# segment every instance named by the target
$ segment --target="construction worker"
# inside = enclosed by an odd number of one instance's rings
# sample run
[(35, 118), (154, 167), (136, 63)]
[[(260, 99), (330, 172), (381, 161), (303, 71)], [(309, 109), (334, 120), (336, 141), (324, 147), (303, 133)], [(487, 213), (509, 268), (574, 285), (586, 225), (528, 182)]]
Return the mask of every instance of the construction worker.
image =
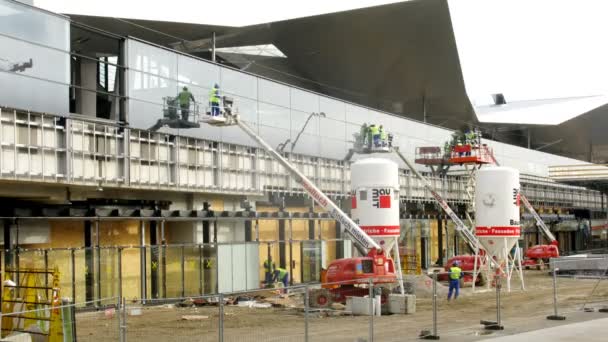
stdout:
[(209, 103), (210, 101), (211, 111), (211, 115), (214, 116), (219, 116), (220, 112), (220, 100), (219, 85), (216, 83), (212, 89), (210, 90)]
[(373, 141), (373, 145), (376, 147), (380, 146), (379, 145), (380, 137), (380, 131), (379, 127), (374, 124), (372, 124), (369, 128), (371, 136)]
[(289, 283), (289, 274), (287, 270), (283, 268), (277, 267), (274, 272), (273, 282), (275, 282), (279, 281), (283, 283), (284, 287), (287, 287)]
[(367, 144), (369, 149), (371, 149), (373, 140), (373, 136), (372, 127), (376, 127), (374, 126), (376, 125), (372, 124), (368, 126), (367, 133)]
[(190, 101), (191, 99), (194, 103), (196, 101), (195, 100), (191, 92), (190, 93), (188, 89), (185, 85), (180, 93), (179, 92), (178, 98), (181, 110), (181, 112), (182, 120), (187, 121), (188, 121), (190, 105)]
[(265, 276), (265, 284), (269, 286), (272, 282), (274, 277), (275, 265), (272, 261), (271, 258), (265, 260), (263, 266), (264, 266)]
[(382, 148), (383, 147), (387, 146), (387, 135), (383, 127), (383, 125), (380, 125), (379, 128), (380, 140)]
[(449, 158), (451, 154), (451, 145), (449, 141), (446, 141), (444, 144), (444, 155)]
[[(463, 144), (461, 140), (458, 140), (456, 146), (459, 148), (463, 146)], [(463, 156), (463, 152), (461, 150), (457, 153), (459, 153), (459, 157), (462, 157)]]
[(457, 299), (459, 295), (460, 280), (463, 276), (462, 269), (459, 267), (461, 263), (457, 260), (453, 262), (452, 266), (449, 271), (449, 284), (448, 301), (450, 301), (454, 291), (454, 299)]
[(367, 123), (364, 123), (361, 127), (359, 135), (359, 139), (360, 143), (361, 146), (365, 146), (366, 138), (368, 134), (368, 128)]

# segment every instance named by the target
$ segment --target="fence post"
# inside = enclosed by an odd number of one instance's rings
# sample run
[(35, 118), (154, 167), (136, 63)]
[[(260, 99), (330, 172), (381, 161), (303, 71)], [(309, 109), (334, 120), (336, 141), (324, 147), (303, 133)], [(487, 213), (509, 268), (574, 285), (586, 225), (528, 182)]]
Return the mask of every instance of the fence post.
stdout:
[(76, 303), (76, 277), (75, 254), (75, 250), (76, 249), (72, 248), (70, 249), (71, 253), (71, 273), (72, 271), (71, 278), (71, 282), (73, 302)]
[(305, 293), (304, 298), (305, 304), (304, 302), (305, 310), (305, 329), (304, 333), (305, 337), (305, 342), (308, 342), (309, 338), (309, 288), (307, 283), (305, 286)]
[(557, 293), (557, 274), (558, 268), (554, 266), (553, 269), (552, 275), (553, 289), (553, 298), (554, 314), (546, 317), (549, 320), (566, 320), (565, 316), (562, 316), (558, 314)]
[(125, 298), (120, 298), (121, 303), (120, 307), (122, 311), (119, 311), (119, 315), (122, 315), (121, 323), (120, 328), (120, 341), (122, 342), (126, 342), (127, 338), (126, 339), (127, 323), (127, 311), (126, 302)]
[(123, 283), (122, 264), (122, 247), (118, 247), (117, 252), (117, 259), (118, 279), (118, 292), (119, 302), (122, 298), (122, 287)]
[(432, 277), (433, 281), (432, 286), (433, 295), (432, 298), (432, 312), (433, 326), (431, 334), (426, 331), (421, 332), (421, 338), (431, 340), (439, 340), (440, 338), (438, 334), (437, 327), (437, 282), (438, 276), (437, 278), (438, 271), (434, 271)]
[(369, 278), (369, 313), (370, 317), (369, 326), (369, 336), (368, 340), (369, 342), (373, 342), (374, 333), (373, 324), (374, 326), (373, 320), (374, 322), (374, 309), (375, 305), (374, 300), (374, 291), (373, 278)]
[(224, 328), (224, 298), (222, 293), (219, 293), (218, 300), (219, 298), (219, 337), (218, 342), (223, 342)]

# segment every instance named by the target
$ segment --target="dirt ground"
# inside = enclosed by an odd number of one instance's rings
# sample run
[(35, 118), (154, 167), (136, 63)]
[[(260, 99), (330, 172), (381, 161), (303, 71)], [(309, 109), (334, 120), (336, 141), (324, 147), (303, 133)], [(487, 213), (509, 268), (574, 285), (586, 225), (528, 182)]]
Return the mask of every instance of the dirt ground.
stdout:
[[(459, 299), (448, 303), (445, 297), (438, 300), (438, 330), (442, 340), (455, 341), (472, 341), (494, 336), (510, 334), (578, 321), (604, 317), (608, 314), (582, 312), (583, 305), (588, 301), (587, 306), (598, 308), (608, 303), (608, 280), (558, 278), (558, 298), (560, 314), (568, 316), (567, 322), (547, 321), (544, 317), (553, 313), (553, 297), (552, 280), (545, 271), (525, 271), (526, 290), (522, 292), (515, 277), (511, 293), (502, 292), (502, 317), (505, 327), (504, 331), (488, 335), (481, 327), (479, 320), (496, 320), (496, 294), (493, 288), (472, 293), (471, 288), (464, 288)], [(132, 341), (218, 341), (219, 307), (209, 306), (191, 308), (179, 308), (163, 306), (145, 306), (140, 316), (127, 316), (127, 340)], [(305, 322), (300, 295), (295, 295), (287, 308), (252, 308), (232, 306), (225, 306), (224, 341), (304, 341)], [(342, 312), (328, 313), (312, 312), (309, 317), (308, 334), (310, 341), (360, 341), (368, 340), (370, 328), (370, 317), (346, 315)], [(419, 331), (432, 328), (432, 302), (430, 298), (417, 298), (417, 313), (409, 315), (390, 315), (373, 318), (374, 341), (402, 341), (417, 340)], [(118, 340), (118, 317), (107, 318), (102, 312), (77, 314), (77, 332), (79, 341)], [(182, 320), (183, 315), (202, 315), (206, 318), (192, 321)]]

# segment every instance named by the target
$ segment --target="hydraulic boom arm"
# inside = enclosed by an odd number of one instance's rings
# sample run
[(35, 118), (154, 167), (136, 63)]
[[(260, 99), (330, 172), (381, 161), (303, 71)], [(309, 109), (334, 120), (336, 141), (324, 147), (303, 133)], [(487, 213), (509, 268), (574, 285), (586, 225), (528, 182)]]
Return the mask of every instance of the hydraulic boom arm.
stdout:
[(468, 244), (472, 251), (476, 251), (480, 245), (476, 237), (450, 207), (448, 203), (440, 196), (426, 179), (426, 178), (419, 173), (404, 155), (403, 156), (396, 146), (394, 150), (401, 159), (423, 184), (426, 189), (431, 192), (432, 195), (448, 216), (452, 219), (456, 226), (456, 230), (458, 231)]
[(373, 250), (377, 252), (382, 250), (379, 244), (370, 237), (347, 215), (320, 190), (306, 177), (301, 173), (282, 156), (269, 145), (247, 125), (238, 118), (233, 116), (232, 118), (237, 125), (248, 135), (253, 139), (278, 161), (295, 179), (316, 202), (328, 212), (330, 216), (340, 223), (345, 230), (359, 249), (368, 253)]
[(526, 197), (520, 192), (520, 198), (527, 210), (532, 214), (538, 225), (549, 240), (551, 244), (555, 244), (557, 241), (555, 237), (550, 231), (548, 227), (547, 227), (542, 219), (535, 210), (530, 203)]

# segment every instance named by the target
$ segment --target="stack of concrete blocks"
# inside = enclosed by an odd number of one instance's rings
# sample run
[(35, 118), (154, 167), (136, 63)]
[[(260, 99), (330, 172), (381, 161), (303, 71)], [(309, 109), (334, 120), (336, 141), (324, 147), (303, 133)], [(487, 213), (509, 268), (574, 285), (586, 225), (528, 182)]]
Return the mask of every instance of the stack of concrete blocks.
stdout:
[(370, 298), (366, 296), (367, 297), (346, 297), (346, 306), (345, 311), (350, 311), (354, 315), (363, 315), (368, 316), (372, 314), (379, 316), (381, 315), (381, 305), (380, 296), (375, 297), (373, 300), (374, 302), (371, 309), (372, 310), (370, 314)]
[(381, 306), (380, 297), (379, 295), (374, 298), (373, 310), (370, 314), (370, 306), (369, 297), (347, 297), (345, 310), (352, 312), (353, 315), (364, 315), (368, 316), (372, 314), (379, 316), (382, 314), (414, 314), (416, 311), (416, 296), (409, 294), (389, 294), (387, 305)]

